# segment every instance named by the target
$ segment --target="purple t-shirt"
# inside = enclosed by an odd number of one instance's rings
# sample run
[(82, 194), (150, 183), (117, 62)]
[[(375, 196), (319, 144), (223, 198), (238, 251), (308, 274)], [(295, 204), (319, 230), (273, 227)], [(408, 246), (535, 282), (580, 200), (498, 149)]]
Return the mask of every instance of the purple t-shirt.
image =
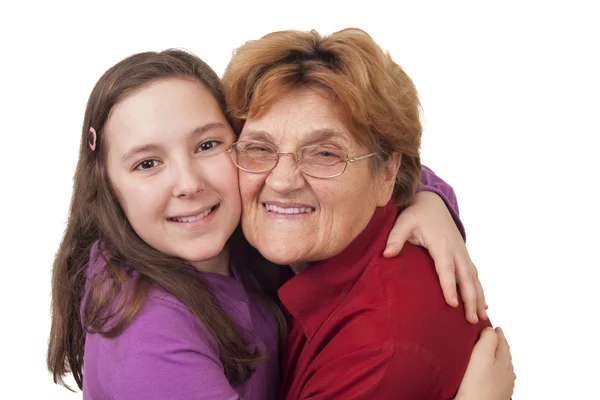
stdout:
[[(265, 303), (248, 295), (243, 286), (236, 278), (213, 273), (198, 273), (198, 278), (203, 280), (228, 314), (240, 328), (240, 334), (249, 341), (249, 351), (257, 349), (269, 358), (259, 365), (250, 379), (239, 387), (231, 387), (225, 376), (218, 356), (214, 349), (214, 339), (192, 313), (178, 299), (155, 288), (151, 289), (140, 312), (126, 329), (115, 338), (107, 338), (97, 334), (88, 333), (86, 337), (83, 373), (83, 400), (134, 400), (138, 399), (219, 400), (232, 399), (256, 400), (275, 399), (279, 390), (280, 380), (276, 322), (271, 311)], [(91, 250), (88, 278), (99, 272), (105, 265), (96, 245)]]
[(424, 191), (430, 191), (439, 195), (445, 202), (462, 236), (466, 241), (466, 233), (463, 225), (460, 219), (459, 214), (458, 202), (453, 189), (450, 185), (437, 176), (432, 170), (425, 166), (422, 166), (422, 171), (421, 182), (417, 189), (417, 192)]
[[(251, 350), (258, 349), (267, 355), (268, 359), (260, 365), (249, 380), (242, 385), (232, 388), (225, 377), (218, 355), (213, 350), (213, 338), (181, 302), (169, 295), (156, 289), (151, 289), (141, 311), (126, 329), (115, 338), (106, 338), (96, 334), (87, 334), (84, 357), (83, 380), (83, 400), (122, 400), (152, 399), (205, 400), (254, 399), (267, 400), (277, 398), (280, 383), (279, 360), (277, 348), (277, 332), (275, 320), (268, 306), (258, 299), (250, 298), (242, 285), (235, 277), (228, 277), (218, 274), (198, 272), (198, 279), (203, 279), (229, 316), (242, 328), (240, 334), (249, 340)], [(465, 236), (464, 229), (459, 217), (457, 201), (452, 188), (425, 166), (418, 191), (431, 191), (437, 193), (446, 203), (461, 233)], [(90, 255), (89, 277), (104, 268), (104, 263), (95, 244)]]

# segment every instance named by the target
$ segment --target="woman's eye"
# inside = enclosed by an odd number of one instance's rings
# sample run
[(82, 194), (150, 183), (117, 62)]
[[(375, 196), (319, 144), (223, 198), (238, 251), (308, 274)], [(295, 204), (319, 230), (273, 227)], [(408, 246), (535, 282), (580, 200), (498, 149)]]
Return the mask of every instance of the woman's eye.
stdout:
[(321, 151), (318, 155), (325, 158), (335, 157), (337, 155), (333, 153), (328, 151)]
[(212, 150), (218, 146), (222, 142), (215, 140), (211, 140), (203, 142), (198, 146), (197, 151), (200, 152), (204, 152)]
[(156, 167), (160, 163), (156, 160), (152, 160), (150, 159), (148, 160), (144, 160), (138, 164), (137, 165), (135, 168), (137, 170), (148, 170)]
[(249, 152), (259, 153), (260, 152), (272, 152), (270, 149), (263, 146), (260, 146), (254, 145), (252, 146), (248, 146), (245, 150)]

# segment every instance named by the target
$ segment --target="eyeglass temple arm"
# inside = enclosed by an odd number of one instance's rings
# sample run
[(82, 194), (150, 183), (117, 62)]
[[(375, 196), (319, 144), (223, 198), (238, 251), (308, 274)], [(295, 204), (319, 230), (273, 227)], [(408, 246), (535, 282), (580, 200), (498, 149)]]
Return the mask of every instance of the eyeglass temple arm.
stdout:
[(378, 153), (374, 152), (369, 154), (357, 157), (347, 159), (349, 160), (347, 161), (351, 163), (353, 162), (368, 158)]

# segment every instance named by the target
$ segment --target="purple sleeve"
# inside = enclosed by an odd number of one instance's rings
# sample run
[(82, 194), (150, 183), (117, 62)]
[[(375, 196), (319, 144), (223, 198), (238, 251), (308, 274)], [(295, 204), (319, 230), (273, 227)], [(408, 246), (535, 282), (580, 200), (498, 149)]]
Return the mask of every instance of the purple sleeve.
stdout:
[(422, 166), (422, 173), (421, 182), (417, 188), (417, 192), (424, 191), (430, 191), (436, 193), (443, 199), (453, 218), (461, 234), (466, 242), (466, 233), (463, 225), (460, 219), (457, 199), (453, 189), (450, 185), (437, 176), (432, 170), (425, 166)]
[(105, 338), (96, 334), (88, 334), (86, 340), (85, 359), (88, 375), (84, 384), (84, 399), (104, 395), (108, 398), (135, 400), (150, 399), (209, 400), (237, 400), (241, 399), (225, 377), (222, 366), (209, 338), (202, 327), (188, 310), (180, 303), (164, 295), (155, 294), (147, 299), (140, 313), (122, 333), (114, 338)]

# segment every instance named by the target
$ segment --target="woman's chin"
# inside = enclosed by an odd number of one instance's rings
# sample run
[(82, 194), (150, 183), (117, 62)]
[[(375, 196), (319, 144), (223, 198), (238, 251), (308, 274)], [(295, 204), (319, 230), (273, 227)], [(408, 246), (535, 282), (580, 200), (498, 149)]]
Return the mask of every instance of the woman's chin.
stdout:
[(299, 249), (295, 246), (287, 247), (283, 246), (279, 243), (271, 242), (270, 244), (266, 244), (263, 246), (257, 246), (257, 248), (262, 255), (268, 260), (276, 264), (285, 265), (291, 265), (302, 264), (306, 262), (308, 254), (304, 249)]

